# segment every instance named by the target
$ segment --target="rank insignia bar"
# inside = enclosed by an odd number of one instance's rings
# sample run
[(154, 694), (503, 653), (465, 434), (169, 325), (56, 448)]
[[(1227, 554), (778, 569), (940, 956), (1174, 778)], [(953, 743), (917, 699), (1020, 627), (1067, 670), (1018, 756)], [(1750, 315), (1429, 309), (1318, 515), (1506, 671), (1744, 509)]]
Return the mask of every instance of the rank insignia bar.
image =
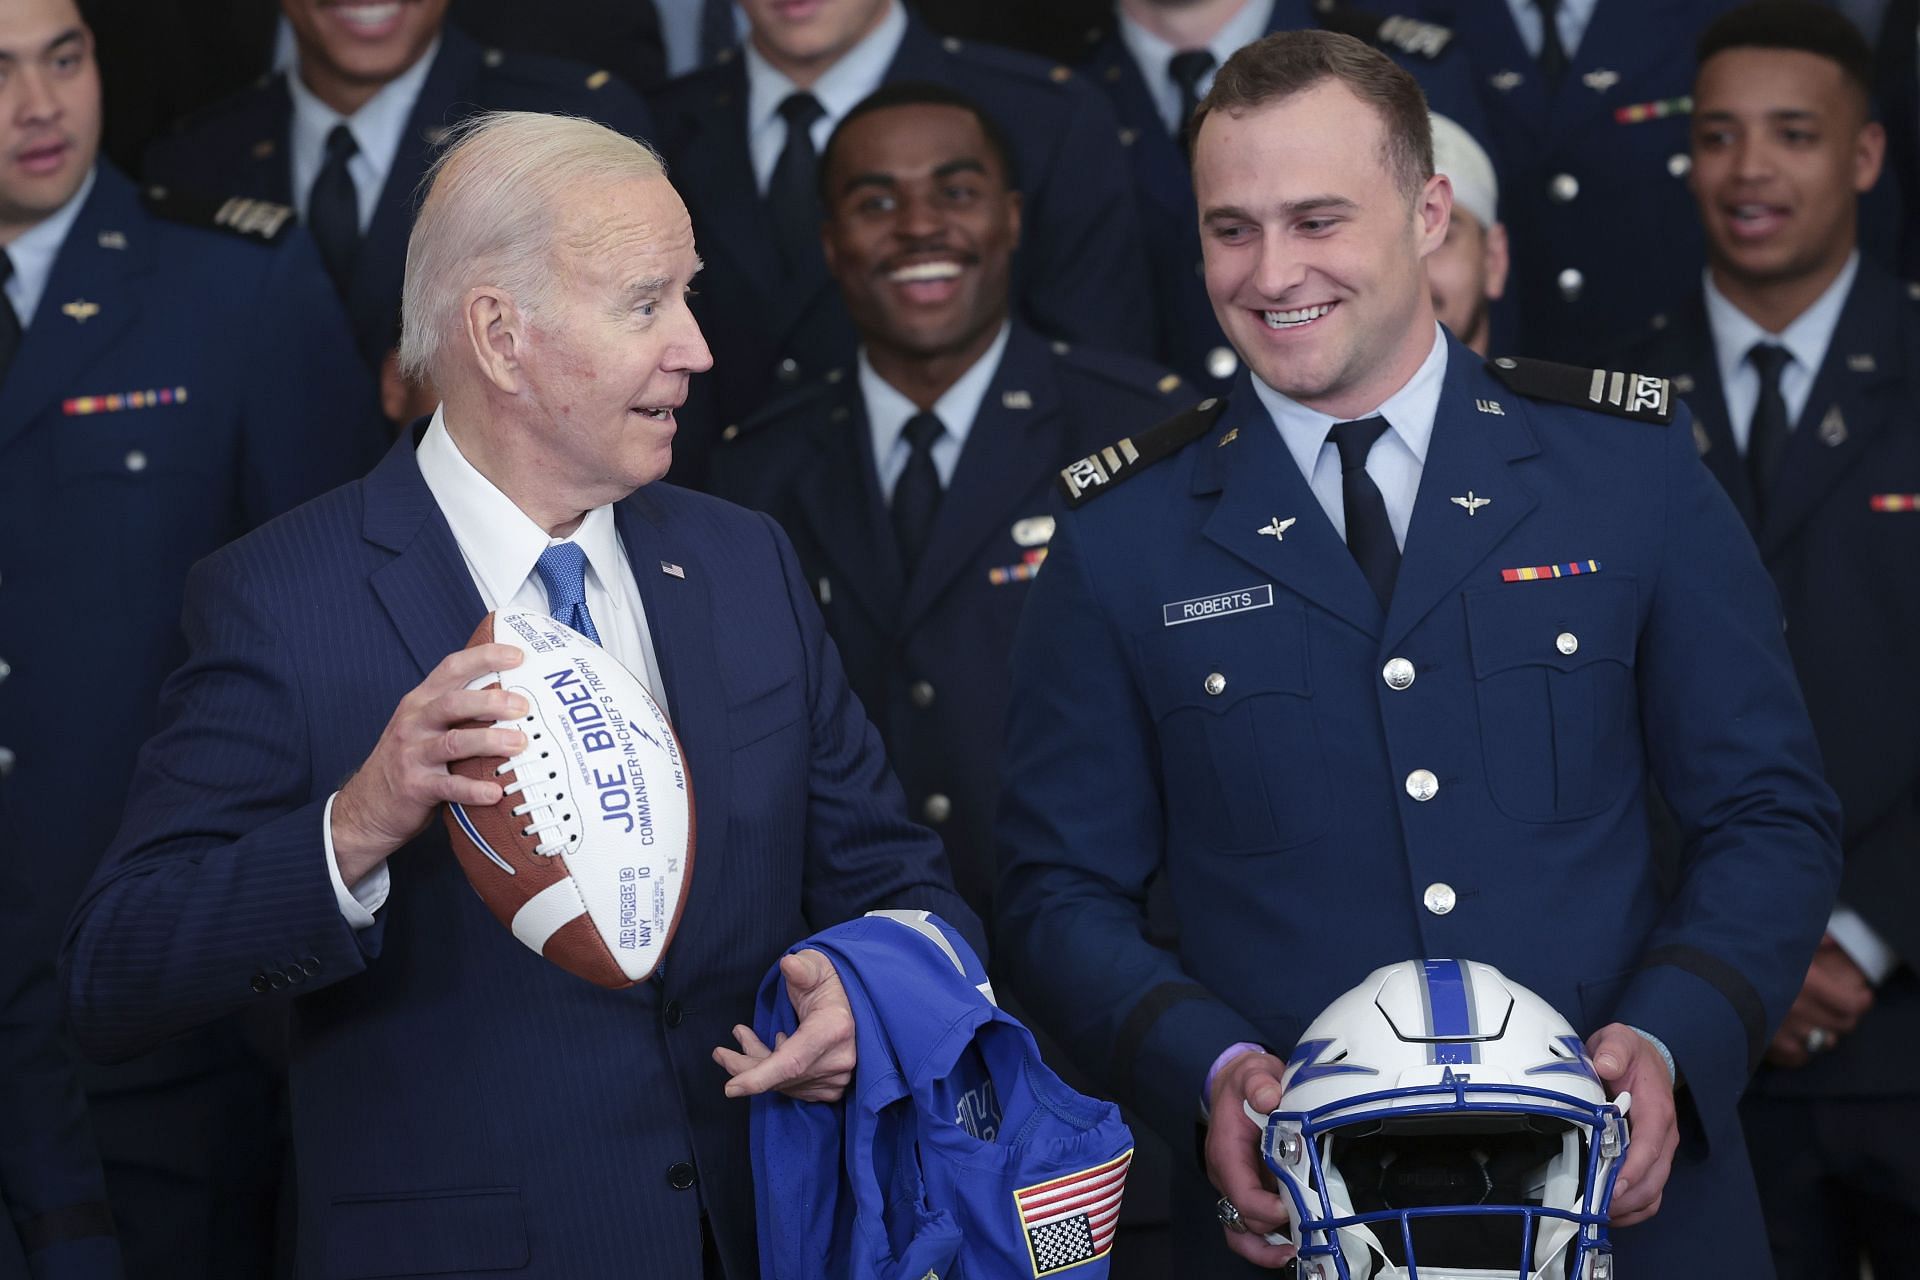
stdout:
[(1870, 505), (1872, 510), (1878, 512), (1907, 512), (1920, 511), (1920, 494), (1909, 494), (1888, 493), (1870, 495)]
[(1595, 560), (1586, 560), (1549, 565), (1502, 569), (1499, 574), (1504, 582), (1522, 582), (1551, 579), (1595, 573), (1601, 569), (1601, 563)]
[(1627, 105), (1617, 108), (1613, 115), (1618, 124), (1633, 124), (1666, 118), (1670, 116), (1690, 114), (1693, 108), (1693, 100), (1689, 95), (1674, 98)]
[(82, 396), (67, 399), (62, 402), (62, 413), (68, 416), (82, 416), (184, 403), (188, 400), (188, 389), (184, 387), (141, 390), (115, 394)]
[(1097, 1166), (1014, 1192), (1016, 1207), (1026, 1237), (1036, 1279), (1060, 1273), (1108, 1254), (1113, 1243), (1126, 1176), (1133, 1153), (1130, 1149), (1119, 1157)]

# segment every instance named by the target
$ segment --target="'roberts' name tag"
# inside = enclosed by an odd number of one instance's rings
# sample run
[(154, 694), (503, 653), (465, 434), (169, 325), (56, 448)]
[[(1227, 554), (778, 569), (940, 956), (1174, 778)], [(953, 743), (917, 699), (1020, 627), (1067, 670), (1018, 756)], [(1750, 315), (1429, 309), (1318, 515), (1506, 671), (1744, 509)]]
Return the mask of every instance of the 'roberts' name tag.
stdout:
[(1164, 626), (1171, 626), (1223, 617), (1240, 612), (1273, 606), (1273, 587), (1268, 584), (1163, 605)]

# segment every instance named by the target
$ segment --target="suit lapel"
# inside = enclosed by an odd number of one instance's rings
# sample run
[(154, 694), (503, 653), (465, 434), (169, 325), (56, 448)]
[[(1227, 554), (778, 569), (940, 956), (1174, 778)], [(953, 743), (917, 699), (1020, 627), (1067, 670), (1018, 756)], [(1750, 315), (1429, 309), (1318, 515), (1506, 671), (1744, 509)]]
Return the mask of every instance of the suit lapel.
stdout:
[[(1207, 539), (1369, 636), (1378, 635), (1384, 618), (1379, 603), (1343, 540), (1325, 514), (1243, 371), (1237, 380), (1228, 407), (1213, 432), (1214, 443), (1201, 442), (1192, 486), (1196, 496), (1215, 492), (1220, 496), (1202, 529)], [(1258, 532), (1277, 521), (1287, 526), (1278, 538)]]
[(796, 485), (795, 496), (803, 518), (836, 573), (835, 583), (845, 589), (871, 616), (880, 630), (891, 630), (897, 616), (902, 592), (901, 573), (885, 505), (881, 500), (867, 422), (854, 378), (848, 377), (849, 390), (810, 428), (815, 445), (810, 463)]
[[(153, 249), (149, 221), (130, 183), (102, 162), (93, 189), (72, 224), (56, 258), (44, 290), (0, 390), (0, 445), (20, 431), (56, 396), (74, 391), (79, 372), (104, 357), (141, 312), (137, 280), (151, 271)], [(88, 394), (113, 394), (146, 389), (103, 385), (82, 388)], [(101, 234), (110, 230), (122, 233), (125, 249), (102, 247)]]
[(1828, 346), (1824, 361), (1782, 456), (1760, 538), (1762, 554), (1770, 557), (1803, 523), (1838, 480), (1869, 448), (1887, 416), (1877, 401), (1879, 389), (1903, 376), (1902, 354), (1898, 341), (1903, 300), (1863, 262)]
[(977, 551), (999, 531), (1009, 530), (1013, 521), (1034, 511), (1022, 510), (1040, 479), (1070, 459), (1062, 457), (1066, 422), (1053, 374), (1051, 350), (1042, 339), (1016, 326), (969, 432), (952, 481), (940, 507), (923, 556), (908, 586), (898, 622), (899, 634), (909, 632), (959, 576), (974, 569)]
[[(1538, 452), (1518, 398), (1493, 381), (1472, 351), (1449, 338), (1448, 366), (1383, 636), (1387, 649), (1393, 647), (1487, 558), (1511, 530), (1537, 505), (1537, 497), (1522, 485), (1510, 462)], [(1470, 497), (1489, 501), (1471, 509), (1453, 500)], [(1502, 413), (1483, 412), (1479, 404), (1500, 405)]]
[(366, 505), (362, 529), (368, 540), (397, 553), (394, 559), (371, 575), (372, 586), (424, 678), (449, 654), (465, 647), (487, 611), (451, 531), (422, 476), (415, 457), (417, 440), (412, 432), (404, 433), (363, 484)]

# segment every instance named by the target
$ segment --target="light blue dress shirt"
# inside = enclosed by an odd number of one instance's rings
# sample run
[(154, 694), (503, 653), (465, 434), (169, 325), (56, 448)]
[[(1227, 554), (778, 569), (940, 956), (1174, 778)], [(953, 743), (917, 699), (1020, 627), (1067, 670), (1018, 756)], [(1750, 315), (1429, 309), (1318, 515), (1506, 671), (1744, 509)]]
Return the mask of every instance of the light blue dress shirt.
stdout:
[(346, 122), (359, 149), (347, 164), (356, 189), (359, 231), (364, 235), (370, 224), (419, 93), (439, 51), (439, 37), (403, 74), (384, 86), (350, 117), (344, 117), (316, 97), (302, 82), (297, 67), (287, 70), (287, 83), (293, 105), (289, 144), (289, 159), (293, 201), (301, 221), (306, 223), (312, 186), (324, 163), (327, 138), (336, 124)]
[[(859, 384), (871, 435), (871, 443), (881, 490), (888, 503), (913, 451), (903, 435), (906, 422), (921, 411), (916, 404), (880, 376), (872, 367), (863, 346), (857, 357)], [(1001, 363), (1010, 337), (1010, 324), (1004, 324), (994, 343), (934, 404), (931, 411), (940, 419), (946, 433), (932, 445), (932, 458), (943, 489), (950, 487), (966, 439)]]
[[(1143, 27), (1121, 8), (1118, 27), (1121, 40), (1137, 65), (1158, 113), (1170, 133), (1178, 133), (1184, 123), (1180, 118), (1180, 91), (1169, 75), (1169, 64), (1180, 49)], [(1215, 71), (1241, 48), (1265, 35), (1276, 0), (1248, 0), (1205, 46), (1215, 59)], [(1215, 75), (1210, 71), (1197, 85), (1203, 97), (1210, 89)]]
[(1779, 334), (1770, 333), (1738, 309), (1715, 285), (1710, 268), (1703, 274), (1705, 303), (1732, 436), (1744, 457), (1760, 389), (1760, 375), (1746, 357), (1758, 342), (1782, 346), (1790, 357), (1781, 372), (1781, 389), (1790, 428), (1798, 424), (1858, 271), (1859, 257), (1857, 250), (1822, 295)]
[[(908, 20), (899, 0), (890, 0), (886, 17), (873, 31), (852, 47), (808, 88), (825, 111), (810, 131), (816, 151), (821, 153), (838, 122), (857, 104), (879, 88), (905, 34)], [(758, 191), (764, 196), (786, 139), (786, 123), (777, 109), (798, 88), (786, 75), (772, 66), (749, 39), (742, 48), (748, 87), (748, 143)]]
[[(1560, 34), (1562, 46), (1570, 60), (1576, 55), (1584, 34), (1590, 23), (1599, 0), (1559, 0), (1556, 25)], [(1507, 0), (1522, 42), (1533, 56), (1538, 57), (1543, 43), (1544, 25), (1536, 0)]]
[(2, 246), (13, 264), (13, 274), (5, 286), (5, 293), (23, 331), (31, 325), (56, 260), (79, 213), (94, 186), (97, 171), (91, 170), (75, 194), (51, 215), (19, 235), (9, 244)]

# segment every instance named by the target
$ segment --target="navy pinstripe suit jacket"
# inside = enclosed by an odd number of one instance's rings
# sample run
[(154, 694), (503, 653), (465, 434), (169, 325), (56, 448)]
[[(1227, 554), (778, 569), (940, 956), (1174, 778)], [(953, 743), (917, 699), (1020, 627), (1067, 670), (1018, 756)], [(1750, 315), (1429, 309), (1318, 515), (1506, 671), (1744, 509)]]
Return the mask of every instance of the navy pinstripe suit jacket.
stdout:
[(708, 1212), (730, 1277), (757, 1276), (746, 1105), (726, 1100), (709, 1050), (751, 1014), (757, 982), (792, 940), (880, 905), (931, 908), (979, 940), (979, 925), (954, 893), (938, 840), (906, 819), (902, 798), (778, 528), (769, 519), (672, 486), (650, 485), (619, 505), (616, 519), (646, 607), (698, 807), (699, 843), (692, 891), (663, 978), (620, 993), (596, 989), (537, 958), (499, 926), (464, 882), (437, 822), (391, 858), (392, 893), (375, 926), (356, 935), (339, 913), (323, 857), (324, 801), (365, 758), (401, 696), (468, 638), (484, 611), (454, 540), (420, 475), (407, 436), (368, 477), (287, 514), (201, 563), (190, 579), (184, 613), (192, 655), (166, 686), (161, 733), (144, 749), (123, 829), (70, 923), (62, 965), (76, 1034), (91, 1055), (123, 1056), (253, 1001), (290, 1000), (301, 1275), (326, 1279), (510, 1271), (530, 1277), (699, 1276), (699, 1213)]

